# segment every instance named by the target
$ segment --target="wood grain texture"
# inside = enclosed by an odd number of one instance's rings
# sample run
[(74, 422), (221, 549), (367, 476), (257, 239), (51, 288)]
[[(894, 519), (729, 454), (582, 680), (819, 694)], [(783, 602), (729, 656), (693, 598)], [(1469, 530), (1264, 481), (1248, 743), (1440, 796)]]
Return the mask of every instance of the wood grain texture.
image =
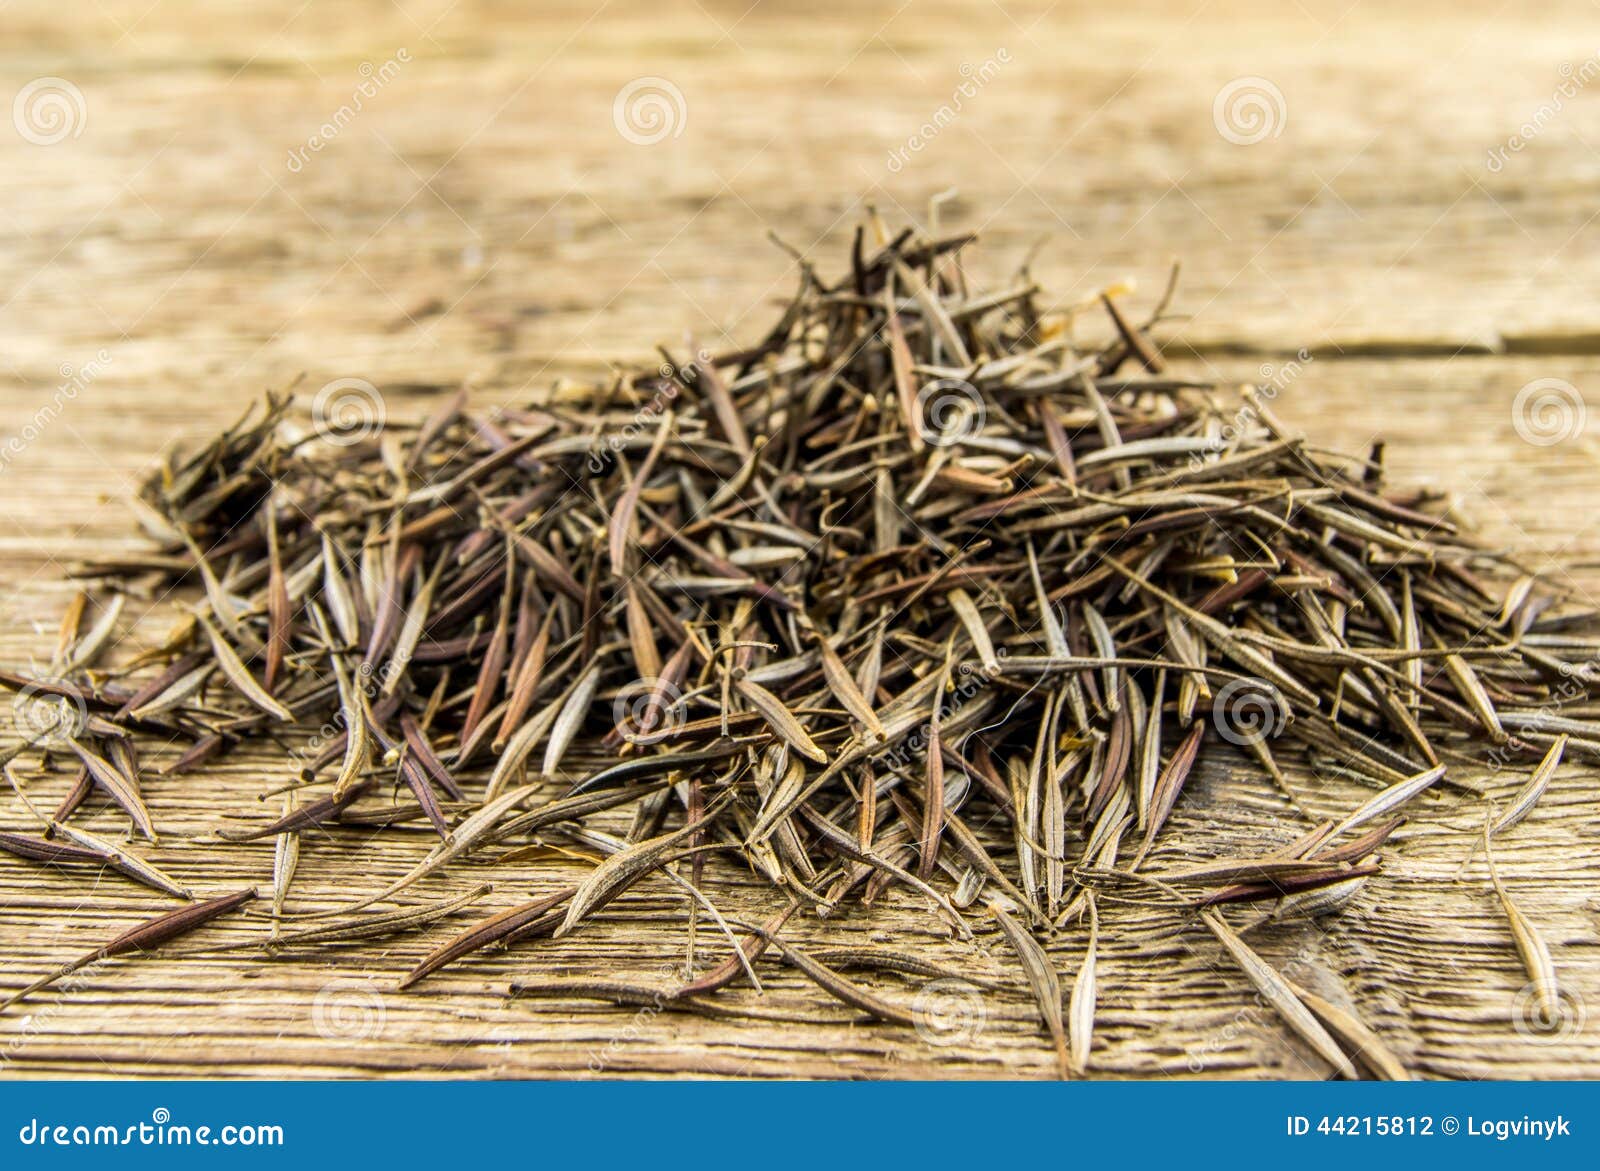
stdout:
[[(391, 418), (421, 415), (435, 387), (469, 383), (480, 404), (528, 400), (560, 376), (589, 374), (690, 332), (712, 346), (755, 338), (793, 279), (768, 230), (832, 269), (868, 199), (890, 217), (925, 219), (929, 195), (955, 185), (945, 225), (983, 231), (972, 275), (998, 288), (1044, 234), (1033, 273), (1065, 306), (1121, 279), (1148, 305), (1174, 257), (1183, 259), (1181, 371), (1234, 384), (1309, 351), (1277, 400), (1281, 415), (1329, 446), (1357, 450), (1385, 435), (1394, 474), (1454, 493), (1488, 533), (1577, 590), (1597, 594), (1599, 461), (1591, 431), (1542, 448), (1520, 438), (1511, 408), (1519, 388), (1541, 377), (1600, 387), (1591, 94), (1552, 99), (1594, 54), (1585, 5), (1355, 4), (1341, 14), (1259, 3), (850, 3), (698, 3), (349, 5), (336, 24), (315, 8), (105, 2), (92, 7), (13, 2), (0, 17), (0, 99), (45, 76), (70, 80), (85, 101), (78, 135), (41, 147), (0, 124), (0, 436), (21, 440), (0, 452), (0, 663), (48, 657), (71, 559), (142, 547), (120, 499), (162, 446), (221, 426), (264, 388), (358, 376), (379, 385)], [(1007, 983), (999, 993), (872, 977), (875, 990), (933, 1014), (925, 1031), (866, 1025), (775, 963), (760, 968), (769, 992), (728, 999), (794, 1020), (743, 1021), (504, 996), (516, 976), (590, 974), (655, 979), (686, 956), (678, 897), (662, 883), (641, 887), (586, 931), (462, 964), (401, 995), (396, 978), (464, 919), (379, 945), (260, 959), (233, 952), (112, 961), (0, 1018), (0, 1076), (170, 1075), (1044, 1077), (1054, 1064), (1013, 957), (993, 932), (957, 944), (908, 895), (794, 928), (797, 940), (886, 942)], [(1402, 834), (1383, 874), (1337, 919), (1254, 930), (1250, 943), (1301, 983), (1359, 1014), (1423, 1077), (1600, 1077), (1600, 857), (1593, 769), (1566, 765), (1535, 813), (1495, 848), (1508, 887), (1550, 941), (1572, 1013), (1554, 1034), (1517, 1025), (1524, 977), (1480, 860), (1457, 881), (1480, 808), (1445, 794)], [(1115, 1077), (1321, 1077), (1326, 1071), (1253, 994), (1203, 927), (1105, 900), (1094, 1074)], [(16, 986), (170, 904), (114, 875), (87, 882), (0, 856), (0, 985)], [(263, 815), (257, 794), (286, 773), (282, 753), (256, 750), (147, 789), (165, 843), (152, 858), (206, 894), (270, 880), (271, 846), (201, 844), (224, 814)], [(1196, 776), (1153, 863), (1293, 837), (1300, 822), (1264, 778), (1242, 761)], [(308, 837), (292, 908), (317, 911), (383, 886), (425, 851), (424, 837), (343, 830)], [(579, 877), (579, 863), (465, 864), (411, 892), (436, 897), (489, 879), (495, 910)], [(683, 96), (681, 133), (636, 146), (613, 126), (613, 99), (637, 77), (667, 78)], [(1278, 133), (1243, 147), (1217, 133), (1213, 100), (1235, 78), (1266, 78), (1283, 96)], [(764, 917), (774, 900), (749, 874), (711, 867), (713, 897), (729, 916)], [(1314, 814), (1347, 812), (1363, 790), (1301, 776)], [(408, 57), (351, 119), (337, 112), (401, 48)], [(949, 120), (938, 111), (1003, 49), (1005, 59)], [(260, 922), (235, 917), (184, 947), (241, 939)], [(1085, 943), (1073, 932), (1051, 948), (1069, 982)], [(1491, 169), (1488, 153), (1537, 118), (1529, 144)], [(289, 155), (336, 118), (335, 135), (292, 170)], [(701, 925), (700, 962), (715, 962), (725, 944)], [(170, 607), (141, 623), (131, 642), (163, 631)], [(5, 828), (28, 824), (9, 794), (0, 803)], [(97, 809), (85, 825), (119, 834), (115, 813)]]

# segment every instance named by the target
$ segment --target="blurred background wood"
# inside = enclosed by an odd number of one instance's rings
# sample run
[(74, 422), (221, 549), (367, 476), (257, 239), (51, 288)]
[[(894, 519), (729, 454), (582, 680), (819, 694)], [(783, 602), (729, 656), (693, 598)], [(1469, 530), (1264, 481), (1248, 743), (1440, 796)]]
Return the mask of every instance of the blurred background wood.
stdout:
[[(1163, 3), (618, 2), (510, 7), (468, 0), (307, 6), (17, 2), (0, 13), (0, 96), (14, 113), (0, 135), (0, 435), (0, 481), (0, 662), (22, 665), (49, 655), (71, 559), (141, 546), (121, 500), (161, 447), (221, 426), (265, 388), (357, 377), (377, 384), (394, 419), (419, 415), (437, 388), (469, 384), (479, 404), (530, 400), (559, 376), (591, 374), (690, 332), (711, 346), (752, 341), (777, 311), (794, 275), (769, 231), (834, 272), (869, 201), (893, 222), (927, 223), (930, 196), (954, 186), (943, 226), (983, 233), (968, 266), (978, 285), (1000, 286), (1036, 246), (1033, 272), (1062, 307), (1127, 280), (1135, 307), (1154, 303), (1172, 259), (1182, 259), (1180, 370), (1226, 383), (1276, 377), (1305, 349), (1277, 402), (1280, 414), (1327, 445), (1356, 451), (1384, 435), (1394, 474), (1454, 493), (1490, 535), (1582, 592), (1595, 586), (1597, 465), (1592, 431), (1541, 447), (1519, 438), (1511, 404), (1527, 382), (1556, 378), (1583, 394), (1600, 384), (1595, 23), (1588, 5)], [(763, 1003), (815, 1018), (787, 1025), (504, 998), (514, 975), (594, 972), (650, 978), (684, 957), (685, 940), (652, 887), (590, 931), (456, 968), (402, 995), (393, 980), (454, 925), (376, 948), (264, 960), (234, 955), (103, 964), (80, 986), (0, 1016), (0, 1075), (577, 1075), (1048, 1076), (1052, 1062), (1025, 994), (954, 995), (884, 980), (883, 991), (946, 1014), (928, 1034), (854, 1023), (778, 967)], [(1446, 800), (1405, 834), (1381, 879), (1340, 919), (1256, 932), (1260, 950), (1369, 1022), (1422, 1076), (1600, 1076), (1600, 962), (1594, 773), (1568, 765), (1534, 815), (1496, 847), (1511, 889), (1548, 937), (1572, 1001), (1554, 1032), (1519, 1025), (1525, 980), (1480, 863), (1455, 881), (1478, 811)], [(1110, 1076), (1318, 1077), (1326, 1072), (1255, 998), (1209, 936), (1132, 910), (1108, 908), (1095, 1072)], [(0, 856), (0, 980), (15, 986), (160, 908), (141, 890), (111, 876), (93, 886)], [(270, 879), (271, 846), (200, 847), (220, 809), (252, 814), (282, 755), (241, 753), (198, 777), (151, 781), (149, 799), (168, 842), (154, 857), (207, 892)], [(1244, 764), (1194, 783), (1174, 826), (1177, 842), (1289, 838), (1296, 820), (1261, 777)], [(425, 848), (421, 837), (366, 844), (347, 829), (307, 842), (295, 907), (329, 906), (404, 871)], [(992, 936), (964, 948), (933, 935), (923, 907), (893, 897), (828, 925), (826, 933), (893, 943), (1021, 983)], [(547, 862), (463, 870), (419, 895), (495, 879), (489, 907), (508, 906), (581, 871)], [(668, 99), (660, 142), (631, 142), (614, 120), (617, 98), (643, 78)], [(67, 133), (18, 113), (39, 78), (65, 81)], [(720, 905), (754, 918), (772, 901), (750, 877), (718, 871)], [(1313, 794), (1317, 813), (1348, 810), (1361, 790), (1334, 784)], [(1080, 936), (1054, 948), (1067, 973), (1082, 959)], [(0, 799), (5, 827), (27, 824), (10, 797)]]

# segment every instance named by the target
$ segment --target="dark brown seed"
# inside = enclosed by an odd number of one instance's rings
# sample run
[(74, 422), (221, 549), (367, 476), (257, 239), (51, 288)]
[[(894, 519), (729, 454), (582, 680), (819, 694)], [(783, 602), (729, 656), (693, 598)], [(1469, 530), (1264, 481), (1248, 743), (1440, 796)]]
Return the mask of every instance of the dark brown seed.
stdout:
[(235, 910), (256, 897), (256, 891), (252, 888), (171, 911), (128, 930), (107, 943), (28, 986), (0, 1003), (2, 1010), (74, 972), (101, 960), (133, 952), (151, 949), (194, 930), (216, 918)]

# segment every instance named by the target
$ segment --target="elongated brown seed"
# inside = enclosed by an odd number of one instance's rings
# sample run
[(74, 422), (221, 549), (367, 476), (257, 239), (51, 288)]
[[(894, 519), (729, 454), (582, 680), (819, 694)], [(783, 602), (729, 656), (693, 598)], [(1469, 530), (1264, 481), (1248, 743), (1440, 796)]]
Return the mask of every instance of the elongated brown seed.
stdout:
[(7, 1008), (30, 995), (91, 964), (120, 955), (151, 949), (194, 930), (219, 917), (239, 908), (256, 897), (255, 889), (251, 888), (178, 909), (147, 921), (122, 933), (106, 944), (67, 964), (0, 1002), (0, 1010)]

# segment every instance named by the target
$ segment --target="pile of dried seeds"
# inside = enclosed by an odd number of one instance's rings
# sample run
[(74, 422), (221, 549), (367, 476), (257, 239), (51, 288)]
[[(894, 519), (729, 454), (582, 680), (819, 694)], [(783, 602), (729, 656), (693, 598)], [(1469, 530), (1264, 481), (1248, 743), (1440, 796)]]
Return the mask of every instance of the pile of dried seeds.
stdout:
[[(530, 977), (516, 991), (712, 1009), (716, 990), (748, 979), (768, 951), (856, 1010), (906, 1024), (911, 1012), (845, 975), (851, 966), (930, 974), (934, 966), (899, 952), (814, 954), (783, 938), (784, 924), (904, 887), (960, 936), (995, 922), (1020, 960), (1064, 1069), (1088, 1063), (1101, 911), (1113, 900), (1156, 900), (1207, 925), (1291, 1026), (1339, 1072), (1405, 1073), (1362, 1023), (1272, 971), (1217, 913), (1222, 905), (1272, 901), (1280, 913), (1333, 914), (1380, 868), (1380, 849), (1417, 796), (1489, 750), (1534, 766), (1524, 795), (1490, 827), (1504, 832), (1532, 807), (1565, 751), (1600, 754), (1600, 722), (1549, 717), (1551, 698), (1587, 701), (1596, 644), (1589, 614), (1553, 604), (1527, 573), (1462, 534), (1439, 500), (1385, 485), (1380, 445), (1366, 458), (1333, 457), (1281, 428), (1263, 398), (1168, 376), (1148, 322), (1132, 323), (1113, 297), (1050, 315), (1028, 274), (998, 293), (971, 292), (959, 258), (970, 237), (878, 236), (875, 249), (858, 232), (847, 273), (831, 283), (802, 261), (799, 293), (763, 340), (737, 354), (673, 354), (598, 386), (559, 386), (537, 406), (481, 413), (455, 395), (419, 426), (381, 425), (361, 403), (324, 404), (314, 433), (292, 427), (287, 400), (273, 399), (206, 446), (160, 468), (135, 504), (160, 551), (84, 572), (123, 589), (187, 587), (188, 614), (163, 644), (107, 667), (124, 595), (73, 607), (49, 671), (4, 674), (34, 722), (23, 750), (79, 770), (73, 793), (31, 833), (0, 834), (0, 849), (41, 864), (114, 869), (173, 897), (188, 891), (134, 848), (73, 826), (73, 811), (98, 789), (153, 839), (156, 819), (141, 796), (141, 744), (181, 742), (168, 773), (188, 773), (239, 742), (296, 737), (283, 815), (269, 822), (217, 815), (222, 838), (274, 843), (270, 949), (387, 936), (470, 911), (482, 885), (421, 906), (370, 909), (493, 849), (556, 841), (604, 859), (581, 881), (467, 927), (419, 964), (407, 984), (485, 948), (569, 933), (641, 880), (665, 880), (737, 943), (723, 962), (675, 988)], [(1225, 741), (1242, 747), (1296, 809), (1299, 787), (1336, 772), (1373, 786), (1371, 801), (1254, 857), (1162, 854), (1162, 831), (1199, 759)], [(409, 874), (332, 912), (295, 915), (292, 883), (302, 837), (313, 827), (414, 825), (426, 819), (439, 840)], [(717, 909), (716, 856), (770, 879), (782, 910), (763, 926), (729, 923)], [(81, 962), (156, 946), (248, 901), (247, 890), (187, 906), (128, 932)], [(1039, 937), (1081, 931), (1089, 945), (1069, 998)], [(1502, 891), (1528, 969), (1556, 995), (1548, 951)], [(1109, 343), (1076, 345), (1071, 317), (1106, 312)], [(592, 814), (631, 808), (627, 833), (594, 829)]]

